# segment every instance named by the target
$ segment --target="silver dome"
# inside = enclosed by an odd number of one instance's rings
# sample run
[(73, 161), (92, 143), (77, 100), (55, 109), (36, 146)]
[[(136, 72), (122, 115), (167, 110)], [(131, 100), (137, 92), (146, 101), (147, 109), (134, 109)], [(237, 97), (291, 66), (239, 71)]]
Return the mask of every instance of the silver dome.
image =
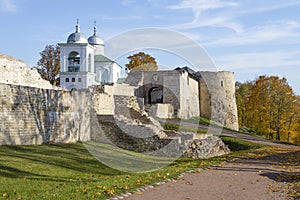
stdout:
[(92, 45), (104, 45), (104, 41), (98, 36), (97, 35), (96, 20), (94, 23), (94, 34), (88, 38), (88, 43)]
[(104, 45), (104, 41), (98, 36), (95, 35), (91, 36), (88, 38), (88, 43), (92, 45)]
[(84, 34), (78, 32), (74, 32), (76, 33), (72, 33), (69, 37), (68, 36), (67, 43), (87, 43), (87, 40)]
[(67, 43), (88, 43), (85, 35), (81, 33), (80, 34), (80, 29), (78, 21), (77, 20), (76, 31), (74, 33), (70, 34), (67, 40)]

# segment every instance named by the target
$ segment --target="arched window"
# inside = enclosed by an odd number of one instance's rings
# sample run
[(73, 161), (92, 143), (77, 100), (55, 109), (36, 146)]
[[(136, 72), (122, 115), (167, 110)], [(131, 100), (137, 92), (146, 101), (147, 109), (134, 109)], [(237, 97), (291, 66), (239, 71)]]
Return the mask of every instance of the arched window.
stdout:
[(224, 87), (224, 83), (225, 82), (221, 81), (221, 87)]
[(69, 54), (68, 61), (68, 72), (78, 72), (80, 69), (80, 56), (78, 52), (73, 51)]
[(78, 82), (82, 82), (82, 79), (80, 78), (78, 78)]
[(66, 77), (65, 82), (69, 82), (69, 78), (67, 78)]
[(75, 78), (72, 78), (72, 82), (75, 82)]

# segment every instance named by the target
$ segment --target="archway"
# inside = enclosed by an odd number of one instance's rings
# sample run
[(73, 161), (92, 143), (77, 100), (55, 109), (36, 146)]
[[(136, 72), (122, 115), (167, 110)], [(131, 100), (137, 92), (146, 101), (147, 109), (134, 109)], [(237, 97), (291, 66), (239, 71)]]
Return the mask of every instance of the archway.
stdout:
[(156, 87), (154, 87), (150, 89), (148, 94), (149, 98), (149, 104), (162, 103), (163, 103), (163, 92), (162, 88)]

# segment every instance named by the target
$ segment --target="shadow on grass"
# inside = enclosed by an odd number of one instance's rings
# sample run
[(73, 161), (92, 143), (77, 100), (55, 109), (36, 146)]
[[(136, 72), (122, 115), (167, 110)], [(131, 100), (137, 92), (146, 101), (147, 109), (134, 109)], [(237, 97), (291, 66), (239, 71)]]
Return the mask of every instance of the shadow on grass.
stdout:
[[(78, 173), (83, 174), (90, 174), (107, 175), (112, 176), (122, 174), (122, 172), (108, 167), (102, 164), (97, 160), (86, 150), (82, 144), (79, 143), (75, 144), (48, 145), (32, 146), (4, 146), (0, 147), (0, 177), (19, 178), (23, 178), (23, 177), (35, 179), (67, 180), (69, 177), (64, 175), (64, 171), (70, 174), (74, 174)], [(54, 176), (56, 175), (62, 175), (60, 176)]]

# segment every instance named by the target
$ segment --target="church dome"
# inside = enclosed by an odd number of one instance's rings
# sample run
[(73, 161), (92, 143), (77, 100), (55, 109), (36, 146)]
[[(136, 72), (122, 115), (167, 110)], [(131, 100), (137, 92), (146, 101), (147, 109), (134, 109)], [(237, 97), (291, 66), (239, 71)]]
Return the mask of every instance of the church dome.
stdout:
[(87, 40), (85, 35), (81, 33), (80, 34), (80, 29), (78, 21), (77, 20), (76, 31), (68, 36), (67, 43), (87, 43)]
[(88, 43), (92, 45), (104, 45), (104, 41), (98, 36), (97, 35), (97, 29), (95, 24), (94, 27), (94, 34), (88, 38)]
[(98, 36), (97, 35), (93, 35), (92, 37), (91, 35), (88, 39), (88, 43), (92, 45), (104, 45), (104, 41)]

